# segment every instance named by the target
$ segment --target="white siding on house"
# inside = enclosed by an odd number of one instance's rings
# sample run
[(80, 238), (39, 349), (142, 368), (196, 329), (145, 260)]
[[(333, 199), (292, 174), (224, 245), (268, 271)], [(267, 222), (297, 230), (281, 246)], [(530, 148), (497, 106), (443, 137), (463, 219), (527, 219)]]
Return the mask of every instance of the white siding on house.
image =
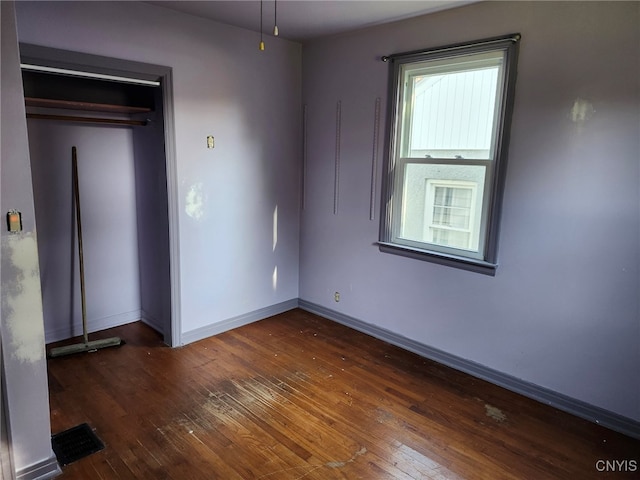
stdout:
[(495, 111), (497, 85), (500, 67), (495, 65), (484, 68), (452, 72), (411, 75), (408, 80), (412, 84), (409, 90), (413, 91), (410, 133), (410, 157), (424, 157), (428, 155), (435, 158), (451, 158), (459, 155), (465, 158), (490, 158), (490, 147), (492, 139)]

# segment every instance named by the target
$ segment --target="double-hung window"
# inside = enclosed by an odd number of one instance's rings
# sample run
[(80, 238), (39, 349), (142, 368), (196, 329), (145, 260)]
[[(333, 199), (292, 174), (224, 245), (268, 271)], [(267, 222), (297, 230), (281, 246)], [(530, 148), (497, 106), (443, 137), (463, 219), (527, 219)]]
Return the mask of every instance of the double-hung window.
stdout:
[(385, 176), (385, 191), (379, 244), (382, 251), (428, 260), (494, 275), (497, 262), (497, 246), (500, 208), (504, 183), (510, 120), (515, 82), (518, 34), (476, 42), (384, 57), (391, 61), (390, 128)]

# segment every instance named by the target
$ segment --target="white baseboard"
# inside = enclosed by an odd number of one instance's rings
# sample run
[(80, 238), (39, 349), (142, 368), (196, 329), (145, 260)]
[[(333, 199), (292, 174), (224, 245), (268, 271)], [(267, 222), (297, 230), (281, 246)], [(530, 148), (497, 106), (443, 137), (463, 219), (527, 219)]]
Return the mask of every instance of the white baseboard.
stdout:
[[(137, 321), (142, 318), (142, 310), (132, 311), (101, 318), (87, 320), (88, 328), (88, 332), (91, 333), (98, 331), (123, 325)], [(45, 328), (45, 343), (50, 343), (75, 337), (83, 334), (82, 323), (79, 322), (73, 325), (68, 325), (51, 329)]]

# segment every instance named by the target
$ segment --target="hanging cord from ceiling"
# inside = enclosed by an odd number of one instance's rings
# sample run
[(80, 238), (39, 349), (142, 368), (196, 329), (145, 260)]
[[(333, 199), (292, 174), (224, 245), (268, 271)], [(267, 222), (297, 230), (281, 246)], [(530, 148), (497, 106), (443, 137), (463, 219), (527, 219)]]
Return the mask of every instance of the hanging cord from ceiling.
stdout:
[(260, 52), (265, 50), (265, 45), (263, 39), (263, 0), (261, 0), (260, 3), (260, 39), (259, 48)]
[(277, 0), (274, 0), (274, 23), (273, 34), (274, 36), (278, 36), (279, 34), (279, 32), (277, 24)]
[[(259, 50), (264, 52), (265, 48), (265, 44), (263, 38), (264, 29), (263, 28), (263, 11), (264, 9), (263, 0), (260, 0), (260, 35)], [(274, 0), (274, 19), (273, 36), (279, 36), (279, 29), (277, 23), (277, 0)]]

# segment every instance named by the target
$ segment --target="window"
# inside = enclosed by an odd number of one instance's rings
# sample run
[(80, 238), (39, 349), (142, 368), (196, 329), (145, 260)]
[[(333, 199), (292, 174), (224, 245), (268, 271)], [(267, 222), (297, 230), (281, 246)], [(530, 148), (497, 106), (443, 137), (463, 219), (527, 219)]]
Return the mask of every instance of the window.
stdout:
[(384, 212), (379, 243), (382, 251), (400, 254), (490, 274), (495, 273), (500, 207), (504, 182), (510, 118), (515, 80), (518, 34), (477, 42), (391, 56), (392, 90), (390, 97), (390, 132), (385, 183)]
[(471, 250), (477, 249), (477, 236), (475, 227), (476, 199), (477, 184), (470, 182), (437, 181), (429, 179), (426, 190), (426, 204), (425, 208), (426, 218), (424, 222), (426, 230), (423, 235), (426, 241), (433, 244)]

